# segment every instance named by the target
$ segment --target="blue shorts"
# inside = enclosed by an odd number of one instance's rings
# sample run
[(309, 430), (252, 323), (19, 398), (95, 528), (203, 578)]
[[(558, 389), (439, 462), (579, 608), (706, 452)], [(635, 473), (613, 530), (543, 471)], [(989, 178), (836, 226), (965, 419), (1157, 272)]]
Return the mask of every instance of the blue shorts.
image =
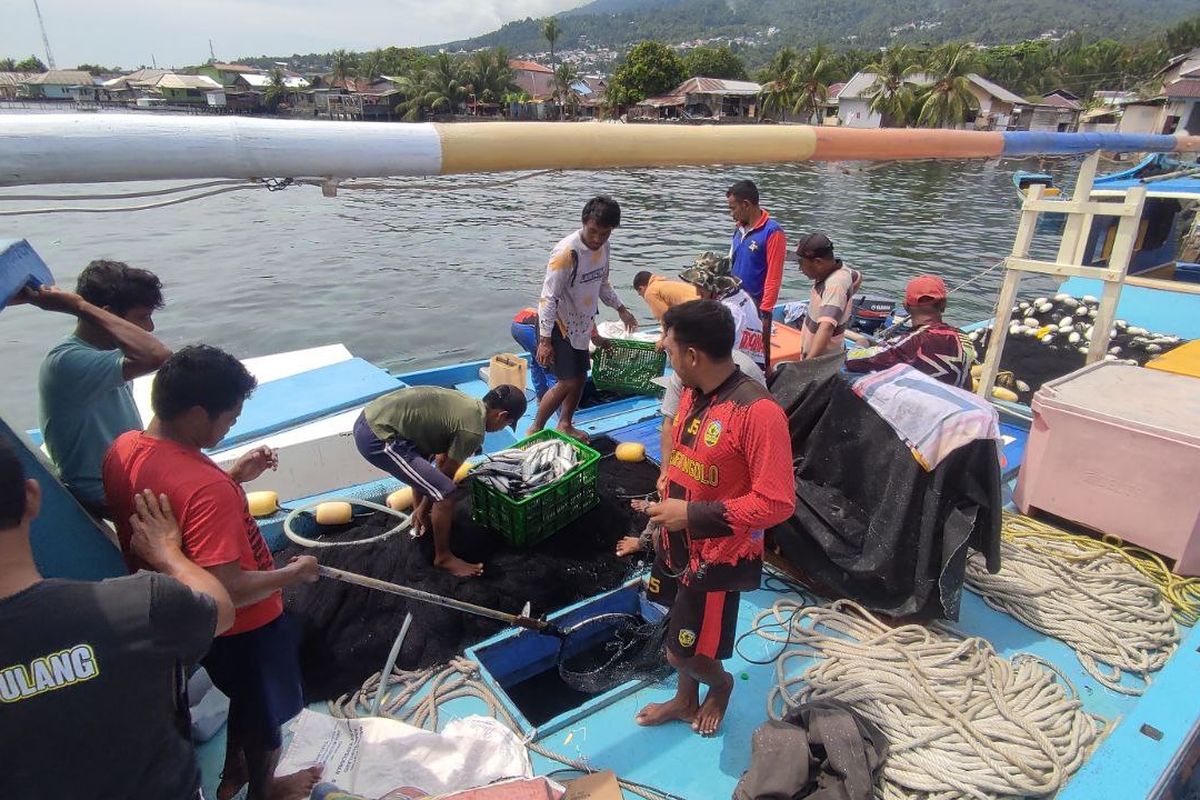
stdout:
[(299, 636), (295, 622), (285, 613), (262, 627), (239, 634), (216, 637), (202, 662), (214, 685), (230, 699), (228, 722), (229, 733), (242, 746), (261, 751), (272, 751), (282, 746), (281, 726), (300, 712), (304, 703), (298, 657)]
[(405, 439), (380, 440), (371, 429), (363, 412), (357, 419), (354, 428), (355, 443), (360, 453), (368, 462), (413, 488), (415, 494), (429, 497), (433, 502), (439, 502), (454, 495), (458, 487), (452, 478), (446, 475), (420, 453), (412, 442)]

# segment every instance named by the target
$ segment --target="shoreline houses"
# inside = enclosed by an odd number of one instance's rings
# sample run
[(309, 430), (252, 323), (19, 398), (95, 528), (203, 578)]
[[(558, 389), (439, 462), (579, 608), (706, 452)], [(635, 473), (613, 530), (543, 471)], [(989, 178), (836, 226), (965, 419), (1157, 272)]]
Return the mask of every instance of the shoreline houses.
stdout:
[[(1019, 95), (979, 75), (973, 73), (967, 76), (977, 107), (972, 117), (960, 127), (982, 130), (1006, 130), (1025, 122), (1023, 129), (1030, 129), (1029, 122), (1031, 115), (1025, 112), (1034, 105)], [(873, 72), (861, 71), (852, 76), (841, 88), (837, 96), (837, 116), (843, 126), (857, 128), (881, 128), (884, 121), (879, 112), (870, 109), (871, 101), (878, 76)], [(924, 73), (915, 73), (906, 82), (915, 88), (927, 85), (933, 80)]]
[(700, 77), (691, 77), (665, 94), (647, 98), (629, 109), (628, 116), (630, 120), (648, 120), (652, 121), (705, 119), (714, 121), (727, 120), (745, 121), (756, 120), (758, 116), (758, 99), (763, 87), (757, 82)]

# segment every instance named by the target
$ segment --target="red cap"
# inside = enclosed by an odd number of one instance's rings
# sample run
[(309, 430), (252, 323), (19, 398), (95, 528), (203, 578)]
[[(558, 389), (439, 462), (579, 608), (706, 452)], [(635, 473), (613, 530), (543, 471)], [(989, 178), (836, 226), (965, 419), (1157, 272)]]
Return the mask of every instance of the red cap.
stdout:
[(940, 277), (929, 275), (923, 275), (910, 280), (906, 286), (905, 297), (905, 306), (915, 306), (930, 302), (934, 302), (946, 299), (947, 295), (946, 285)]

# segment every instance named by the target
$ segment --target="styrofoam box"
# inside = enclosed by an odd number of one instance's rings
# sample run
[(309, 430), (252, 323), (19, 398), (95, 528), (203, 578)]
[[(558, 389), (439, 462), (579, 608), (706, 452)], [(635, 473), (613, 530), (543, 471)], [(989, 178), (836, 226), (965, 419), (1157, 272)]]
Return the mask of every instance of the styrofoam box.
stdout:
[(1182, 575), (1200, 575), (1200, 379), (1112, 362), (1099, 362), (1045, 384), (1033, 397), (1034, 420), (1013, 500), (1024, 514), (1037, 508), (1176, 560), (1175, 572)]

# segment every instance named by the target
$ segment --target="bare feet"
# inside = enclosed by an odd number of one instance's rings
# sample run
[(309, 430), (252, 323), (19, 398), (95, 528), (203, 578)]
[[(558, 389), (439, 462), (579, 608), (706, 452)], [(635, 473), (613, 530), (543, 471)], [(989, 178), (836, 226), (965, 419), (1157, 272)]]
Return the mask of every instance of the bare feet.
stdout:
[(477, 577), (483, 574), (483, 564), (467, 562), (453, 555), (450, 555), (445, 557), (435, 558), (434, 563), (435, 567), (449, 572), (458, 577)]
[(586, 444), (590, 441), (590, 437), (586, 432), (571, 425), (560, 425), (556, 429), (561, 433), (582, 442)]
[(543, 429), (533, 424), (532, 424), (525, 430), (525, 436), (527, 437), (539, 432)]
[(668, 702), (650, 704), (645, 707), (636, 715), (635, 719), (638, 724), (644, 726), (657, 726), (672, 721), (693, 722), (698, 711), (697, 705), (693, 702), (682, 700), (677, 696)]
[(616, 556), (622, 557), (634, 554), (641, 551), (640, 537), (626, 536), (619, 541), (616, 548)]
[(273, 780), (268, 800), (307, 800), (318, 782), (323, 770), (323, 765), (316, 765), (286, 776), (278, 777)]
[(238, 755), (235, 760), (228, 754), (216, 793), (217, 800), (232, 800), (248, 782), (248, 773), (244, 757), (238, 749)]
[(713, 736), (719, 728), (727, 708), (734, 684), (734, 678), (729, 672), (723, 672), (723, 679), (721, 684), (710, 687), (702, 704), (692, 723), (693, 730), (703, 736)]

